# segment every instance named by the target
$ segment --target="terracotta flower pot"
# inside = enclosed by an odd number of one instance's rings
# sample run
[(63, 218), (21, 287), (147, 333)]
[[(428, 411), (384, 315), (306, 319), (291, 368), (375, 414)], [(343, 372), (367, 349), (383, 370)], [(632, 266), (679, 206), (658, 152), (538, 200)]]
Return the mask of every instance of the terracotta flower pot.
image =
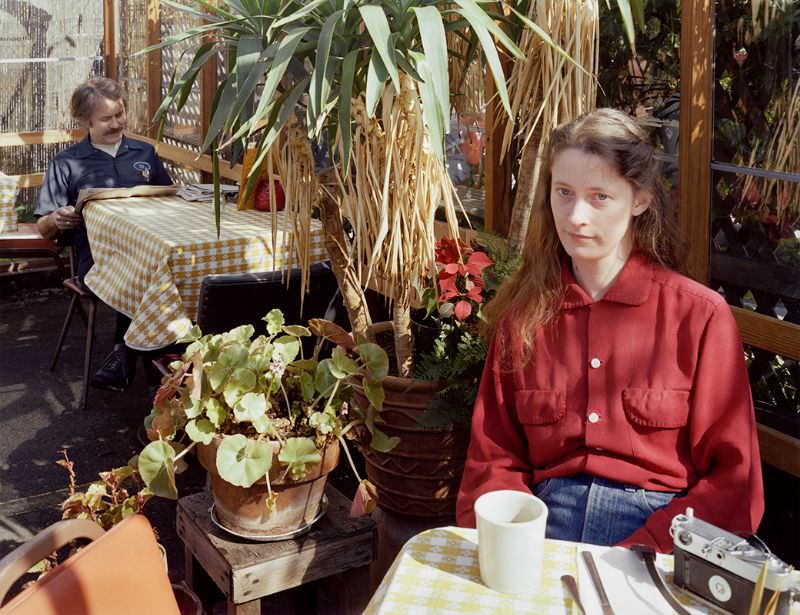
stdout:
[(217, 434), (209, 445), (198, 445), (198, 458), (211, 477), (212, 492), (214, 499), (214, 512), (221, 525), (240, 535), (266, 538), (285, 535), (309, 527), (318, 515), (320, 505), (328, 475), (338, 464), (340, 449), (338, 440), (331, 440), (322, 452), (322, 461), (311, 467), (302, 479), (296, 480), (283, 476), (284, 471), (278, 460), (279, 442), (271, 442), (273, 449), (273, 462), (269, 473), (271, 489), (276, 496), (275, 510), (269, 511), (266, 502), (269, 494), (266, 479), (261, 479), (248, 488), (240, 487), (227, 482), (219, 475), (216, 464), (217, 449), (223, 438)]
[[(439, 386), (438, 382), (389, 376), (383, 382), (385, 397), (379, 428), (389, 436), (398, 436), (401, 442), (390, 452), (382, 453), (367, 447), (361, 447), (366, 463), (367, 478), (378, 488), (378, 505), (391, 512), (413, 518), (451, 519), (455, 517), (455, 502), (463, 471), (469, 439), (469, 431), (463, 428), (425, 429), (418, 426), (419, 421)], [(392, 329), (391, 321), (373, 324), (374, 334)], [(358, 386), (354, 384), (354, 400), (361, 405), (367, 402)]]

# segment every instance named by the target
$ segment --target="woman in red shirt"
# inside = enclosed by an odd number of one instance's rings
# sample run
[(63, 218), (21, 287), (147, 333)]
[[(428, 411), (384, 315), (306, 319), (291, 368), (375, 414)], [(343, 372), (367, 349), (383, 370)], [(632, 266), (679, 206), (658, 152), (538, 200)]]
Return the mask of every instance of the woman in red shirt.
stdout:
[(719, 294), (675, 272), (679, 258), (679, 232), (662, 183), (659, 163), (635, 121), (621, 112), (601, 108), (554, 130), (544, 157), (540, 184), (520, 267), (487, 308), (491, 344), (474, 411), (471, 442), (457, 504), (458, 524), (474, 527), (473, 502), (486, 491), (509, 489), (532, 492), (549, 504), (547, 536), (604, 545), (645, 543), (665, 553), (673, 550), (668, 530), (672, 517), (691, 506), (699, 518), (731, 531), (755, 531), (763, 513), (762, 481), (752, 402), (740, 338), (730, 309)]

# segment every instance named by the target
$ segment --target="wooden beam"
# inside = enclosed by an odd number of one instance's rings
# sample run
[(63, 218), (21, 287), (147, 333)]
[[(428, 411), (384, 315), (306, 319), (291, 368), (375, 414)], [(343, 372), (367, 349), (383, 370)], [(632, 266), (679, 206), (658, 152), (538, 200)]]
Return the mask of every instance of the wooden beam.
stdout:
[[(511, 198), (511, 162), (509, 154), (501, 161), (501, 148), (507, 120), (507, 116), (495, 91), (495, 83), (488, 70), (485, 77), (486, 85), (486, 98), (487, 102), (484, 120), (486, 139), (484, 187), (485, 191), (484, 216), (484, 227), (489, 230), (507, 237), (511, 216), (512, 205)], [(504, 56), (504, 68), (509, 63), (508, 58)]]
[(690, 0), (682, 3), (681, 30), (681, 93), (679, 152), (679, 186), (680, 204), (679, 217), (681, 227), (687, 235), (689, 242), (687, 269), (690, 276), (704, 284), (708, 283), (709, 237), (711, 198), (711, 155), (713, 108), (713, 42), (714, 2), (710, 0)]
[(757, 428), (760, 452), (762, 461), (796, 477), (800, 477), (800, 440), (765, 425), (758, 424)]
[[(162, 100), (161, 88), (162, 74), (162, 56), (161, 49), (148, 53), (146, 74), (147, 84), (147, 107), (148, 137), (155, 138), (157, 131), (157, 125), (151, 125), (154, 116)], [(147, 45), (152, 46), (161, 41), (161, 23), (160, 0), (147, 0), (147, 18), (148, 22), (147, 33)]]
[(117, 79), (118, 74), (117, 65), (117, 52), (116, 43), (117, 19), (115, 7), (115, 0), (104, 0), (103, 5), (104, 35), (104, 49), (105, 71), (106, 78)]
[[(201, 70), (200, 89), (200, 141), (199, 146), (203, 143), (209, 130), (213, 101), (215, 97), (218, 81), (217, 75), (218, 65), (216, 57), (211, 57), (204, 65)], [(213, 35), (210, 35), (206, 40), (213, 40)], [(206, 177), (206, 181), (211, 181), (213, 177)]]
[(743, 340), (747, 344), (778, 354), (787, 359), (800, 360), (800, 325), (783, 321), (742, 308), (731, 307)]
[[(207, 154), (200, 155), (195, 152), (188, 150), (166, 143), (158, 143), (154, 139), (140, 135), (129, 135), (132, 137), (145, 142), (149, 143), (155, 147), (159, 156), (166, 159), (179, 164), (208, 173), (212, 173), (213, 167), (211, 156)], [(220, 160), (220, 175), (224, 178), (236, 182), (240, 182), (242, 171), (242, 165), (238, 164), (231, 168), (228, 163)]]
[(39, 173), (10, 176), (10, 178), (16, 180), (16, 185), (20, 188), (32, 188), (40, 186), (44, 180), (45, 173)]
[(0, 147), (17, 146), (24, 145), (61, 143), (77, 141), (83, 138), (86, 133), (84, 130), (44, 130), (46, 131), (0, 133)]

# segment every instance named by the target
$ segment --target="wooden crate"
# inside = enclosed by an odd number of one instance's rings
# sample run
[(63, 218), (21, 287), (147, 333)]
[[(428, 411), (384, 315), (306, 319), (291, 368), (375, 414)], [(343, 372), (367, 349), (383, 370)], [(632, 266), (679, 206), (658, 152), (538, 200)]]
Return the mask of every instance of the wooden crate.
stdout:
[[(212, 522), (209, 511), (213, 499), (205, 492), (181, 498), (177, 506), (177, 533), (184, 542), (186, 555), (186, 581), (203, 600), (206, 612), (211, 613), (208, 579), (226, 596), (228, 614), (253, 615), (261, 612), (261, 598), (319, 581), (326, 594), (333, 602), (337, 613), (361, 613), (370, 597), (369, 565), (375, 559), (377, 534), (375, 522), (367, 516), (353, 518), (349, 517), (350, 501), (329, 484), (326, 490), (328, 506), (325, 516), (307, 533), (295, 539), (267, 543), (249, 542), (227, 534)], [(315, 604), (316, 588), (305, 587), (297, 595), (306, 611)]]

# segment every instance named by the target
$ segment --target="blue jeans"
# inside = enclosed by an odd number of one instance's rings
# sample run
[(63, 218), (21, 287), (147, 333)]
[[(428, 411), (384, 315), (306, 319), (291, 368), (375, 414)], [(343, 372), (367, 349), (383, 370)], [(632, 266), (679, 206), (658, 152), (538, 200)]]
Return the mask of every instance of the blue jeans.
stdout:
[(645, 523), (652, 513), (668, 504), (678, 493), (650, 491), (641, 488), (583, 474), (572, 476), (546, 479), (535, 486), (533, 493), (548, 505), (548, 515), (546, 533), (547, 538), (584, 542), (599, 545), (613, 545), (626, 538)]

